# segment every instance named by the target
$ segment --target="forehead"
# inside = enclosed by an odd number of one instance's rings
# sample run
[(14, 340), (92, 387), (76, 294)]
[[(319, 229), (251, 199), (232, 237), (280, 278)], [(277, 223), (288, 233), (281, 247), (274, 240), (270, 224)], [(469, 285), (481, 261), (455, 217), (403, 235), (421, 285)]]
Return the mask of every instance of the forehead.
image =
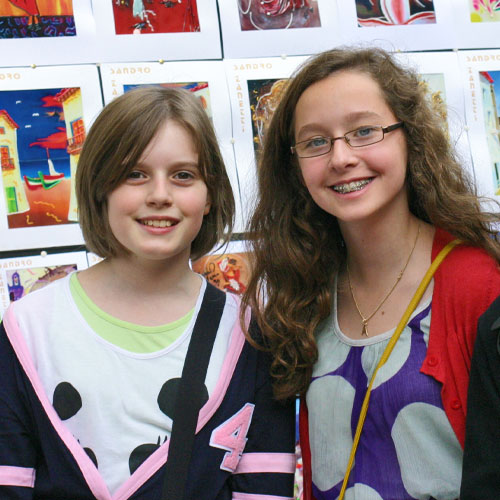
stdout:
[(366, 124), (386, 124), (396, 118), (386, 102), (382, 91), (378, 83), (367, 73), (351, 70), (341, 70), (311, 85), (303, 92), (296, 105), (294, 118), (295, 132), (296, 137), (305, 127), (324, 127), (328, 129), (332, 127), (341, 127), (345, 133), (345, 127), (356, 126)]
[(165, 155), (170, 158), (175, 157), (190, 157), (199, 156), (193, 135), (189, 129), (185, 125), (174, 119), (167, 119), (161, 123), (152, 138), (147, 145), (140, 156), (140, 161), (143, 161), (152, 155), (158, 154)]

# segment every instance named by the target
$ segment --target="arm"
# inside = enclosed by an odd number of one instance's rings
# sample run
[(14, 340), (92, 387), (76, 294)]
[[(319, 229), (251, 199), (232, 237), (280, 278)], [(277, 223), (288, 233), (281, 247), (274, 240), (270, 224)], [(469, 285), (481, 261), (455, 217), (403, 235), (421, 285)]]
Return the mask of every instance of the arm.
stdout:
[(33, 492), (35, 477), (36, 452), (29, 426), (32, 419), (26, 404), (24, 380), (24, 375), (6, 335), (3, 323), (0, 327), (0, 417), (0, 498), (7, 500), (28, 500), (33, 498)]
[(481, 317), (478, 324), (478, 332), (472, 359), (468, 397), (462, 485), (461, 494), (462, 500), (497, 498), (500, 488), (500, 355), (498, 342), (500, 333), (500, 296)]
[(278, 402), (273, 398), (272, 383), (270, 372), (270, 354), (258, 351), (256, 395), (254, 408), (246, 411), (252, 411), (251, 422), (247, 436), (247, 441), (242, 455), (232, 479), (233, 500), (284, 499), (291, 499), (293, 495), (295, 466), (295, 401)]

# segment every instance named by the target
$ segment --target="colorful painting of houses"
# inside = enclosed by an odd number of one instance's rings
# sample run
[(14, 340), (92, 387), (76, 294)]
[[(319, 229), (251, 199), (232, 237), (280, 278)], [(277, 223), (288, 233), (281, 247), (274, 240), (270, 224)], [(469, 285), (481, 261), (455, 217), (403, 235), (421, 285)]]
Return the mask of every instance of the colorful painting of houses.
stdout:
[(3, 182), (8, 214), (24, 213), (30, 209), (21, 178), (19, 160), (17, 153), (17, 130), (19, 127), (6, 110), (0, 110), (0, 160)]
[(61, 88), (59, 89), (40, 89), (0, 92), (0, 143), (2, 158), (2, 179), (7, 208), (8, 228), (14, 228), (65, 224), (77, 221), (77, 210), (74, 189), (74, 179), (79, 156), (85, 136), (80, 88)]
[(479, 71), (481, 94), (482, 98), (484, 123), (487, 143), (493, 170), (494, 194), (500, 196), (500, 100), (500, 71)]
[(76, 36), (76, 31), (73, 10), (72, 0), (0, 0), (0, 39), (19, 38), (56, 37), (63, 36)]

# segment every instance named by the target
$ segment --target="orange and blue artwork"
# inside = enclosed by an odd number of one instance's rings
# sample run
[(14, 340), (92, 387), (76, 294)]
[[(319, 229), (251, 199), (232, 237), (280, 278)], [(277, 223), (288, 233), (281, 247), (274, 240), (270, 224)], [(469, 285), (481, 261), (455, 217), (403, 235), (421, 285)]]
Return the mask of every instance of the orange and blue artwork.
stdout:
[(76, 199), (74, 193), (74, 177), (79, 156), (85, 137), (85, 129), (82, 116), (81, 92), (79, 88), (53, 88), (9, 91), (0, 91), (0, 156), (3, 186), (9, 228), (31, 227), (64, 224), (76, 221)]
[(390, 26), (399, 25), (428, 24), (436, 23), (436, 18), (434, 4), (434, 0), (355, 0), (358, 25), (364, 27)]
[(143, 34), (189, 32), (200, 32), (200, 26), (196, 0), (106, 0), (112, 2), (115, 25), (115, 31), (117, 35), (128, 34)]
[(317, 0), (269, 0), (265, 1), (257, 0), (234, 0), (238, 2), (241, 31), (258, 30), (287, 29), (298, 28), (320, 27), (321, 25), (319, 10)]
[(0, 39), (75, 36), (76, 32), (74, 17), (72, 0), (0, 0)]

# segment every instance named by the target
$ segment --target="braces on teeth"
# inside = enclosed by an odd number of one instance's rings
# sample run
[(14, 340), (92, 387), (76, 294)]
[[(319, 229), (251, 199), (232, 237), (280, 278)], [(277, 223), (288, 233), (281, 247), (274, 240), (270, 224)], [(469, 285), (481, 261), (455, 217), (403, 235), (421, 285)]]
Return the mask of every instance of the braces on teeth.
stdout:
[(362, 189), (365, 186), (371, 181), (367, 180), (364, 180), (362, 181), (357, 181), (346, 184), (338, 185), (339, 186), (334, 186), (333, 189), (337, 192), (344, 194)]

